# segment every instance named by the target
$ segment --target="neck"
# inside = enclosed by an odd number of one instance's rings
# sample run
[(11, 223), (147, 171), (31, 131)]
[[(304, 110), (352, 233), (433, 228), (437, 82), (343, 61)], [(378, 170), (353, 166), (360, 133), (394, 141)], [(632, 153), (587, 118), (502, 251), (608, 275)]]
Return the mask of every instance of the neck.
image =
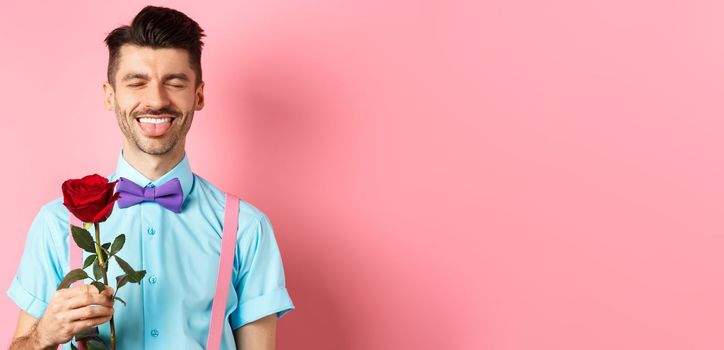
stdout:
[(127, 143), (124, 143), (123, 152), (123, 157), (129, 164), (143, 175), (152, 181), (156, 180), (176, 166), (183, 159), (185, 152), (184, 147), (176, 147), (172, 150), (162, 155), (154, 155), (146, 153), (135, 147), (133, 147)]

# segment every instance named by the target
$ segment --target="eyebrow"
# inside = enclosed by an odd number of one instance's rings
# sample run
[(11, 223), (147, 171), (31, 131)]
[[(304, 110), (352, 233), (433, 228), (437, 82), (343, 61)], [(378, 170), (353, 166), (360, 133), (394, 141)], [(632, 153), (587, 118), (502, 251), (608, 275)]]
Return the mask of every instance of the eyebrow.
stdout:
[[(165, 82), (166, 81), (174, 79), (180, 79), (178, 80), (188, 81), (190, 80), (185, 73), (171, 73), (163, 76), (161, 80)], [(142, 73), (130, 73), (125, 75), (122, 79), (124, 82), (129, 80), (138, 79), (149, 80), (149, 75)]]

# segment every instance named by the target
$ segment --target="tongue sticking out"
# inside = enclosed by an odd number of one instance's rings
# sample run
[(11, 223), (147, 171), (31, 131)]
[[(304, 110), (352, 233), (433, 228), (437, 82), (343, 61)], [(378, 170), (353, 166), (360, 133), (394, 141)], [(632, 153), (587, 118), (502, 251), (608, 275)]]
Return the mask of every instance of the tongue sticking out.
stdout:
[(151, 137), (160, 136), (167, 132), (171, 125), (171, 122), (155, 123), (149, 123), (141, 122), (137, 119), (140, 127), (144, 134)]

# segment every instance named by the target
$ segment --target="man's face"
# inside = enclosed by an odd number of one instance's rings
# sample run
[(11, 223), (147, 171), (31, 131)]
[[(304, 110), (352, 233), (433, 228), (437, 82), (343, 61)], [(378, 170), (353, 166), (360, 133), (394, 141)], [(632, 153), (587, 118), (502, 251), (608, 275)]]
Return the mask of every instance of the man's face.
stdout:
[(163, 155), (173, 151), (182, 152), (185, 144), (185, 138), (191, 126), (195, 110), (201, 110), (203, 106), (203, 82), (196, 89), (195, 84), (196, 75), (191, 67), (187, 51), (182, 49), (163, 48), (155, 49), (126, 44), (121, 47), (118, 62), (118, 68), (114, 78), (115, 88), (108, 83), (104, 84), (106, 109), (115, 111), (119, 126), (125, 137), (127, 146), (134, 147), (145, 153), (153, 155)]

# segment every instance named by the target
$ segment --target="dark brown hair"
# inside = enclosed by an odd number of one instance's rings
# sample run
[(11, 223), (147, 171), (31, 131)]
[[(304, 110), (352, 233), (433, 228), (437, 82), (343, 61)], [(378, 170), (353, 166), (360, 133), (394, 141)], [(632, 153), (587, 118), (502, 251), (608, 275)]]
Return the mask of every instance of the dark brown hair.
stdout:
[(130, 26), (126, 25), (115, 29), (106, 36), (105, 42), (109, 50), (109, 57), (107, 73), (109, 83), (114, 86), (114, 76), (118, 68), (118, 58), (121, 46), (125, 44), (131, 44), (142, 47), (161, 48), (174, 48), (185, 49), (189, 55), (190, 64), (196, 75), (196, 87), (202, 82), (201, 53), (203, 45), (201, 38), (205, 35), (202, 28), (193, 20), (180, 11), (165, 7), (145, 6), (135, 17)]

